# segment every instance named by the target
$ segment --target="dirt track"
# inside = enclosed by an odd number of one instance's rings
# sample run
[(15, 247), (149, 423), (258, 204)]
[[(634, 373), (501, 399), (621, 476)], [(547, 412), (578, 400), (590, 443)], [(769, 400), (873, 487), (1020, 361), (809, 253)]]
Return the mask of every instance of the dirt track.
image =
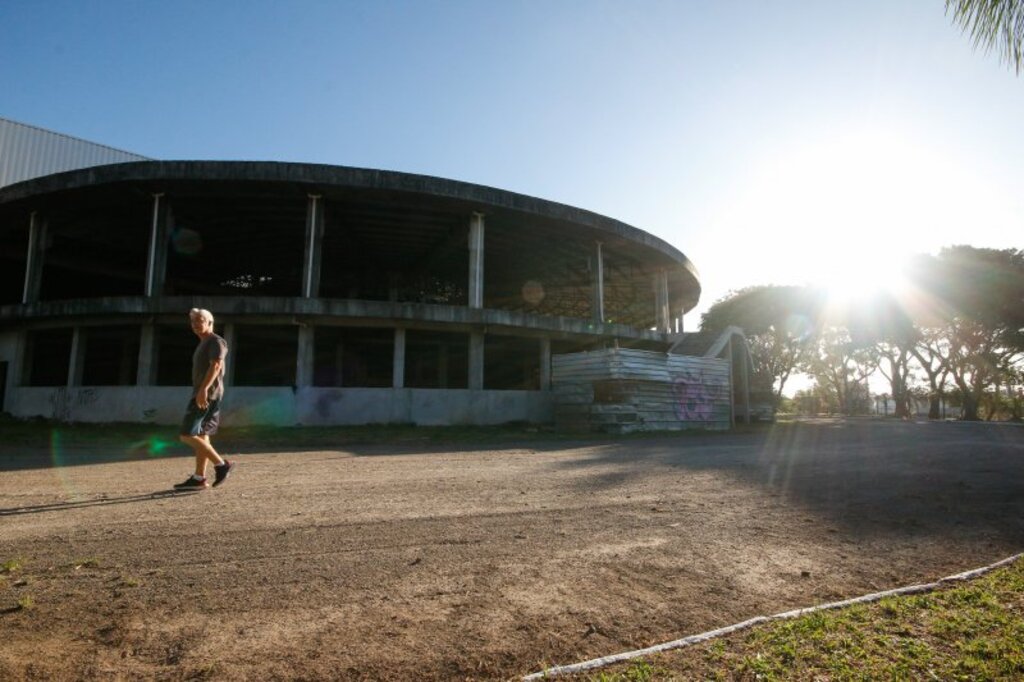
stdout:
[[(759, 433), (537, 444), (522, 448), (425, 450), (411, 445), (294, 453), (239, 453), (237, 473), (220, 489), (178, 496), (161, 492), (190, 471), (187, 457), (131, 459), (114, 452), (65, 452), (57, 469), (46, 455), (0, 447), (0, 563), (20, 557), (23, 567), (0, 577), (0, 679), (154, 678), (277, 679), (498, 679), (668, 640), (751, 617), (936, 578), (997, 560), (1024, 548), (1024, 428), (1002, 424), (823, 423), (774, 427)], [(15, 608), (28, 595), (33, 608)]]

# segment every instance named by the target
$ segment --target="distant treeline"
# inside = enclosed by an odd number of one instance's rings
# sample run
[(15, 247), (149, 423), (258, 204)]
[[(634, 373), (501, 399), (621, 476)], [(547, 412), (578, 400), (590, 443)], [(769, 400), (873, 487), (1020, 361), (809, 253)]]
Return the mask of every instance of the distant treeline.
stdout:
[(754, 361), (754, 382), (780, 403), (784, 385), (795, 372), (807, 373), (816, 383), (805, 395), (830, 411), (851, 415), (867, 410), (872, 399), (867, 389), (867, 377), (880, 371), (888, 381), (896, 416), (908, 417), (912, 398), (929, 398), (929, 418), (939, 418), (942, 399), (959, 408), (961, 419), (1021, 419), (1024, 387), (1024, 251), (951, 246), (934, 255), (920, 255), (910, 260), (904, 272), (874, 273), (872, 283), (888, 277), (890, 285), (879, 292), (840, 302), (827, 289), (808, 286), (759, 285), (735, 292), (716, 302), (702, 318), (702, 330), (718, 330), (734, 324), (746, 331)]

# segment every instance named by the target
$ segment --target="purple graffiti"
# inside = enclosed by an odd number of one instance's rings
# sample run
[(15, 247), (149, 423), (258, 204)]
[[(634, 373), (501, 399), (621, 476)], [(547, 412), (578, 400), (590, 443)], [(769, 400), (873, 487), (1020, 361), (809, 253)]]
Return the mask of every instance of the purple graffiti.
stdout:
[(715, 405), (722, 407), (728, 405), (728, 386), (716, 381), (716, 377), (706, 377), (702, 371), (684, 371), (673, 378), (671, 385), (671, 390), (675, 414), (680, 421), (704, 422), (713, 420)]

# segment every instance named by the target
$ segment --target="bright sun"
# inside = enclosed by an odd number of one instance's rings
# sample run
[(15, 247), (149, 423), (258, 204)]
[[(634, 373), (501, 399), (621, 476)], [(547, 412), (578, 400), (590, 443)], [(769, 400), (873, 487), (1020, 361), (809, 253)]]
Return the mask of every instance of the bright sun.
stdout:
[(744, 268), (744, 281), (779, 284), (816, 284), (828, 289), (838, 301), (849, 301), (902, 286), (903, 263), (914, 253), (935, 252), (942, 246), (972, 241), (971, 226), (982, 224), (1010, 224), (1006, 206), (986, 183), (986, 177), (947, 149), (925, 144), (910, 133), (869, 128), (807, 136), (761, 153), (748, 175), (737, 183), (736, 194), (717, 218), (716, 232), (740, 236), (730, 254), (730, 268)]

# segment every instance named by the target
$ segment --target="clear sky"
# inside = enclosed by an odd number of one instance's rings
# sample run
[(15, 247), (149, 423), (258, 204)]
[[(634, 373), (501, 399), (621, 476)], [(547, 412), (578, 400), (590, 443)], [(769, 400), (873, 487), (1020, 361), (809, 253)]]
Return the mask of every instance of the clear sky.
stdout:
[(667, 240), (695, 261), (705, 289), (699, 308), (686, 316), (686, 329), (697, 329), (700, 313), (729, 290), (754, 284), (884, 282), (895, 258), (956, 243), (1024, 248), (1024, 81), (994, 55), (978, 52), (945, 15), (943, 0), (859, 0), (855, 2), (587, 0), (358, 2), (149, 0), (88, 2), (5, 0), (0, 4), (0, 116), (161, 159), (246, 159), (315, 162), (414, 172), (490, 185), (584, 208), (627, 222)]

